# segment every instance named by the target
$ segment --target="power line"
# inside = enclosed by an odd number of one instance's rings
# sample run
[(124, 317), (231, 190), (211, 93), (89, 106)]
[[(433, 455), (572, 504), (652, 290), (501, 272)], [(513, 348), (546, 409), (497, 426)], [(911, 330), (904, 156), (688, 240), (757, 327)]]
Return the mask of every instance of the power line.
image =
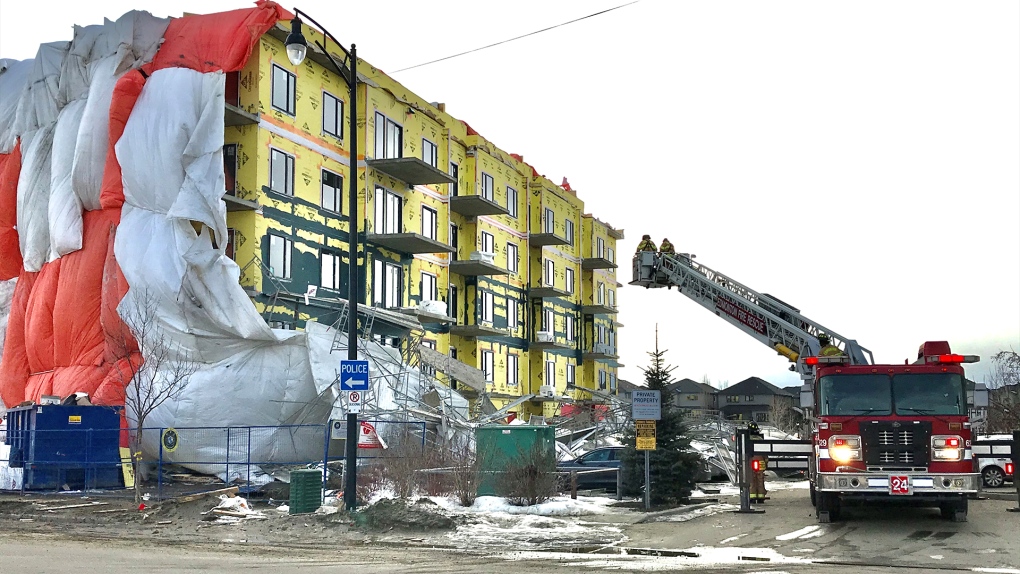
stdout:
[(420, 67), (447, 60), (500, 45), (557, 28), (596, 16), (610, 12), (639, 2), (641, 0), (633, 0), (633, 1), (565, 22), (525, 34), (505, 40), (470, 50), (462, 52), (441, 58), (396, 70), (391, 73), (396, 73)]

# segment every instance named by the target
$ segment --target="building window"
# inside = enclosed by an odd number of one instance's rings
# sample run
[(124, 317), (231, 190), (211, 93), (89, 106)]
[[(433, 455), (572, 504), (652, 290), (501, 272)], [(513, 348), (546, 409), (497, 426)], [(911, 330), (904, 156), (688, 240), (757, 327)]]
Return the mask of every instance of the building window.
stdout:
[(598, 388), (601, 390), (605, 390), (607, 386), (606, 383), (606, 372), (601, 370), (598, 373)]
[(510, 354), (507, 359), (507, 386), (516, 387), (519, 383), (518, 355)]
[(228, 195), (236, 195), (237, 149), (237, 144), (225, 144), (222, 151), (224, 166), (225, 191)]
[(611, 247), (606, 248), (607, 258), (610, 262), (615, 263), (615, 250)]
[(574, 328), (574, 317), (569, 315), (565, 317), (565, 335), (568, 342), (573, 342), (575, 337)]
[(686, 400), (691, 401), (697, 401), (698, 399), (698, 395), (696, 394), (689, 394), (686, 396)]
[(295, 94), (296, 80), (295, 76), (280, 66), (273, 64), (272, 69), (272, 88), (271, 103), (272, 107), (293, 116), (295, 115), (296, 101)]
[(438, 215), (436, 210), (430, 207), (422, 206), (422, 210), (421, 217), (422, 221), (421, 225), (422, 227), (421, 231), (422, 235), (430, 239), (435, 240), (437, 239), (438, 229)]
[(455, 319), (457, 318), (458, 298), (458, 292), (457, 285), (449, 285), (447, 302), (448, 306), (448, 315)]
[(606, 326), (602, 324), (598, 324), (595, 331), (596, 337), (596, 343), (606, 343)]
[(295, 326), (293, 322), (285, 321), (269, 321), (269, 327), (273, 329), (291, 330), (295, 330)]
[(755, 418), (756, 422), (768, 422), (768, 413), (766, 412), (758, 412), (756, 413), (755, 414)]
[(728, 395), (727, 398), (727, 403), (739, 403), (740, 399), (738, 395)]
[(545, 233), (551, 234), (555, 232), (555, 215), (553, 210), (549, 208), (545, 208), (545, 216), (543, 224), (543, 229)]
[(606, 290), (605, 283), (599, 281), (597, 288), (597, 304), (604, 305), (606, 301)]
[(615, 290), (610, 289), (609, 291), (608, 289), (608, 301), (609, 307), (615, 308)]
[(508, 298), (506, 301), (507, 305), (507, 320), (508, 328), (512, 330), (518, 328), (518, 320), (519, 312), (517, 300)]
[(227, 228), (227, 240), (224, 249), (224, 255), (232, 260), (236, 260), (236, 232), (234, 228)]
[(745, 397), (745, 401), (750, 402), (754, 402), (755, 398), (754, 395), (746, 395)]
[(459, 192), (459, 168), (458, 164), (451, 162), (450, 165), (450, 174), (453, 180), (453, 183), (449, 184), (449, 191), (451, 196), (458, 196)]
[(292, 241), (283, 237), (273, 235), (269, 235), (269, 262), (270, 272), (273, 276), (285, 279), (290, 279), (291, 275), (291, 271)]
[(605, 242), (603, 238), (599, 237), (596, 240), (596, 251), (595, 258), (605, 258)]
[(373, 264), (373, 305), (386, 308), (399, 307), (401, 303), (402, 269), (401, 265), (379, 260), (375, 260)]
[(565, 270), (565, 289), (568, 294), (574, 294), (574, 272), (573, 268), (567, 267)]
[(486, 382), (492, 382), (494, 379), (494, 356), (492, 350), (482, 350), (482, 360), (481, 369), (483, 373), (483, 377)]
[(433, 301), (438, 300), (438, 284), (436, 275), (422, 272), (421, 277), (421, 301)]
[(483, 198), (494, 202), (494, 181), (492, 176), (483, 172), (482, 177), (482, 192), (481, 194)]
[(493, 292), (483, 291), (481, 293), (481, 322), (491, 324), (493, 320), (494, 300)]
[(433, 167), (437, 167), (438, 163), (438, 150), (436, 144), (424, 138), (422, 140), (422, 160)]
[(609, 377), (610, 391), (616, 391), (617, 389), (617, 378), (615, 373), (609, 373)]
[(448, 237), (450, 246), (454, 249), (454, 258), (456, 258), (456, 254), (458, 247), (458, 239), (457, 228), (456, 223), (450, 222), (448, 231), (449, 237)]
[[(426, 375), (435, 377), (436, 372), (436, 368), (432, 366), (424, 363), (425, 362), (419, 362), (419, 368), (422, 373)], [(421, 346), (436, 350), (437, 346), (436, 341), (430, 340), (421, 340)]]
[(575, 373), (575, 365), (569, 364), (566, 367), (566, 385), (568, 389), (574, 388), (576, 384)]
[(294, 195), (294, 157), (282, 151), (271, 148), (270, 155), (270, 189), (275, 192), (287, 195)]
[(508, 242), (506, 246), (507, 256), (507, 269), (512, 274), (516, 274), (519, 269), (518, 249), (517, 245)]
[(341, 276), (342, 262), (341, 255), (338, 253), (322, 250), (320, 257), (320, 262), (321, 278), (320, 285), (325, 288), (335, 290), (341, 290)]
[(507, 208), (510, 216), (514, 218), (518, 218), (518, 195), (517, 190), (507, 185)]
[(554, 260), (550, 259), (546, 259), (544, 267), (544, 281), (545, 285), (551, 287), (554, 285), (555, 273), (555, 264)]
[(374, 229), (376, 234), (392, 234), (401, 232), (401, 212), (402, 204), (400, 196), (378, 185), (375, 190), (375, 216)]
[(340, 175), (325, 169), (321, 170), (321, 206), (323, 209), (337, 213), (341, 213), (341, 209), (343, 179)]
[(555, 315), (553, 309), (544, 309), (543, 312), (542, 331), (550, 333), (554, 333), (554, 325)]
[(494, 235), (490, 233), (486, 232), (482, 232), (482, 240), (481, 251), (488, 253), (495, 253)]
[(375, 117), (375, 155), (376, 159), (398, 158), (402, 157), (402, 127), (398, 124), (380, 113), (376, 112)]
[(323, 131), (328, 134), (338, 138), (342, 139), (343, 135), (343, 102), (334, 96), (326, 92), (323, 92)]
[(565, 239), (569, 245), (574, 245), (574, 225), (573, 221), (569, 220), (565, 220), (564, 224), (565, 226)]
[(546, 361), (545, 376), (545, 384), (551, 386), (555, 386), (555, 361), (549, 360), (551, 361)]

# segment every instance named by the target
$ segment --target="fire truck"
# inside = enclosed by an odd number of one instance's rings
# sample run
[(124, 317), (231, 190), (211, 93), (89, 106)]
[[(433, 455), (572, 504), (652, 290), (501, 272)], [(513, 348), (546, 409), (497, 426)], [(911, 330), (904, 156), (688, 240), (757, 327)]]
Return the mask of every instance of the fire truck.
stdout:
[[(813, 455), (809, 465), (810, 494), (819, 522), (839, 520), (842, 507), (851, 502), (896, 502), (918, 506), (938, 507), (943, 517), (959, 522), (966, 521), (969, 495), (977, 492), (981, 481), (972, 461), (968, 395), (962, 364), (979, 361), (977, 356), (954, 354), (947, 342), (925, 342), (912, 364), (875, 364), (872, 353), (850, 338), (805, 317), (799, 310), (775, 297), (755, 291), (725, 275), (695, 262), (694, 254), (645, 252), (634, 255), (632, 284), (649, 288), (673, 288), (788, 359), (803, 381), (800, 402), (812, 435)], [(973, 394), (976, 406), (987, 406), (987, 390), (979, 383)]]

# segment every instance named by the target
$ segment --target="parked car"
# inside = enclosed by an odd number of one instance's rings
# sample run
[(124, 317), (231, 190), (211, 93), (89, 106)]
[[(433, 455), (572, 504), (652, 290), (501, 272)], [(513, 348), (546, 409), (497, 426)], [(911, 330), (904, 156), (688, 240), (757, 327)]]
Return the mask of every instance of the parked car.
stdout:
[[(1015, 469), (1013, 468), (1012, 459), (1007, 457), (985, 457), (979, 457), (979, 471), (981, 474), (983, 483), (986, 488), (995, 488), (1003, 486), (1005, 482), (1015, 480)], [(990, 436), (982, 436), (977, 440), (1012, 440), (1012, 435), (992, 435)]]
[[(587, 471), (603, 468), (612, 468), (619, 469), (621, 464), (620, 455), (624, 447), (614, 446), (596, 448), (572, 460), (562, 461), (557, 462), (557, 471), (563, 473)], [(617, 472), (605, 472), (578, 474), (577, 479), (577, 485), (579, 489), (604, 489), (615, 492), (617, 483)], [(570, 489), (570, 476), (562, 474), (564, 489)]]

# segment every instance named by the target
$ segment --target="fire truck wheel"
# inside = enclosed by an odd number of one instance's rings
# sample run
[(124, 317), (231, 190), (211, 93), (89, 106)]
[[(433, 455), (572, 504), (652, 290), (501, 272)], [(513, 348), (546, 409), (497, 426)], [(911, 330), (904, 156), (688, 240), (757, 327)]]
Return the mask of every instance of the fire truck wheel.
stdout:
[(816, 515), (820, 523), (827, 523), (839, 521), (841, 512), (839, 494), (830, 492), (817, 492)]
[(958, 500), (952, 501), (948, 501), (940, 503), (940, 512), (942, 517), (957, 522), (967, 522), (968, 506), (968, 501), (966, 497), (962, 497)]

